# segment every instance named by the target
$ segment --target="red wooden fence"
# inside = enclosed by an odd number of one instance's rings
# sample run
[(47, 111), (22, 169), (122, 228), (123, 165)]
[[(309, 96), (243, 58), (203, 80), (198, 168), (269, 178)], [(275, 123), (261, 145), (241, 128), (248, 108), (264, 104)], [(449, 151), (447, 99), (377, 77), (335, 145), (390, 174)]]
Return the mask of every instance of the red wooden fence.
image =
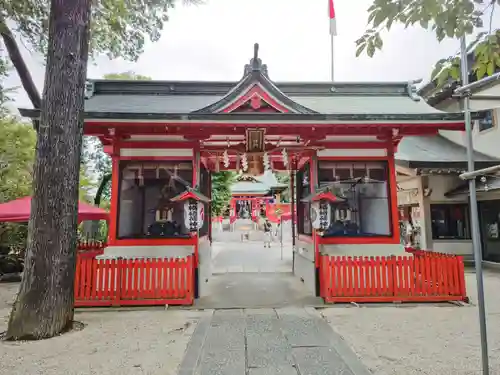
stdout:
[(401, 256), (395, 257), (346, 257), (322, 255), (320, 263), (320, 293), (326, 302), (427, 302), (450, 301), (467, 301), (463, 257), (443, 255), (436, 255), (431, 256), (413, 257)]
[(172, 304), (181, 305), (189, 305), (193, 303), (193, 261), (192, 256), (180, 259), (173, 258), (149, 259), (114, 259), (98, 260), (94, 257), (78, 256), (77, 261), (75, 284), (75, 307), (91, 306), (158, 305)]

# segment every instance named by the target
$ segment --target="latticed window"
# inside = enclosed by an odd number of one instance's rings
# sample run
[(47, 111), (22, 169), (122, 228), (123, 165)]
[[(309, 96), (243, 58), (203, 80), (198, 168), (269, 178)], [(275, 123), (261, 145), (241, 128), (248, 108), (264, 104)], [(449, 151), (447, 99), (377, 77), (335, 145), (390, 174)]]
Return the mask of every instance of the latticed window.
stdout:
[(304, 198), (311, 194), (310, 177), (310, 167), (308, 163), (301, 169), (297, 172), (296, 176), (297, 212), (297, 223), (298, 233), (301, 234), (312, 235), (312, 224), (310, 218), (310, 205), (301, 201)]
[(185, 191), (187, 186), (192, 186), (192, 161), (120, 161), (120, 177), (117, 238), (124, 239), (156, 238), (188, 236), (189, 229), (184, 227), (184, 202), (171, 202), (170, 199)]
[(338, 201), (330, 203), (332, 215), (331, 226), (323, 232), (325, 237), (341, 236), (356, 237), (390, 236), (392, 232), (387, 161), (367, 161), (339, 162), (320, 160), (319, 165), (319, 182), (320, 188), (327, 188), (338, 197)]

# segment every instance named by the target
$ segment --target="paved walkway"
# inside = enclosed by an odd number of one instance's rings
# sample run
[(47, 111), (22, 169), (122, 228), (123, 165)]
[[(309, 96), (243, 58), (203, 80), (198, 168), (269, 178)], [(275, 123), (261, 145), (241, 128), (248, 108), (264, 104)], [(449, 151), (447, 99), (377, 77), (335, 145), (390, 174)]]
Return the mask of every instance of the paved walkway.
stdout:
[(284, 308), (283, 309), (217, 310), (199, 322), (189, 344), (184, 358), (177, 375), (341, 375), (370, 375), (369, 371), (365, 368), (339, 335), (335, 333), (313, 308)]
[(207, 284), (203, 296), (195, 301), (195, 307), (207, 309), (244, 308), (274, 308), (288, 306), (316, 306), (323, 305), (323, 300), (307, 290), (300, 279), (292, 274), (292, 243), (285, 243), (282, 249), (279, 243), (273, 243), (270, 248), (264, 248), (261, 242), (227, 242), (214, 242), (212, 247), (213, 265), (213, 273)]
[(319, 297), (314, 296), (311, 292), (307, 290), (299, 278), (290, 273), (247, 273), (230, 273), (213, 275), (208, 284), (208, 295), (207, 295), (196, 300), (194, 307), (198, 309), (223, 309), (246, 308), (272, 308), (290, 306), (321, 306), (324, 304), (323, 300)]
[(257, 272), (268, 273), (287, 273), (292, 272), (292, 242), (284, 243), (282, 248), (280, 243), (274, 241), (271, 245), (271, 248), (264, 248), (263, 242), (248, 242), (227, 241), (223, 242), (213, 242), (212, 246), (213, 266), (213, 274), (250, 272), (253, 273)]

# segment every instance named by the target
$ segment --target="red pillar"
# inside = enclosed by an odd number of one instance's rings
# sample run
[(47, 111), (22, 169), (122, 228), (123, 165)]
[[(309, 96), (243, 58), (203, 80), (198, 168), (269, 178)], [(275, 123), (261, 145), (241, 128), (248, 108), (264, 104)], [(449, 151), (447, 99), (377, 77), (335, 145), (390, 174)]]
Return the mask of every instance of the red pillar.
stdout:
[(295, 230), (296, 216), (295, 199), (296, 201), (295, 193), (295, 170), (297, 166), (297, 161), (294, 157), (291, 164), (290, 175), (290, 199), (291, 197), (290, 206), (290, 210), (292, 230), (292, 244), (295, 249), (296, 243), (296, 235)]
[(119, 166), (120, 162), (120, 150), (119, 146), (116, 141), (113, 145), (113, 150), (111, 154), (112, 160), (112, 167), (111, 190), (110, 215), (108, 231), (108, 244), (112, 245), (116, 243), (118, 226), (118, 219), (119, 193), (119, 188), (120, 170)]
[(236, 201), (234, 197), (232, 197), (230, 203), (230, 222), (231, 224), (235, 222), (236, 218)]
[(390, 205), (392, 225), (392, 237), (394, 242), (397, 243), (401, 240), (400, 239), (399, 214), (397, 199), (397, 191), (396, 170), (394, 154), (394, 147), (389, 146), (387, 150), (388, 158), (388, 178), (390, 198)]

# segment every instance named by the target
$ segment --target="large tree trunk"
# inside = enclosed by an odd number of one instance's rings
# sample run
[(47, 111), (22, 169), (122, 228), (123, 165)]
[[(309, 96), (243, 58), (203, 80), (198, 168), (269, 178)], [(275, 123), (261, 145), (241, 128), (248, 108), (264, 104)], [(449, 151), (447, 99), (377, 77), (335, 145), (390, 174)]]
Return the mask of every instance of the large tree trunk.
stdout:
[(24, 274), (19, 293), (13, 307), (6, 335), (6, 339), (39, 339), (52, 337), (71, 327), (74, 310), (74, 280), (76, 257), (78, 196), (79, 174), (83, 127), (84, 93), (87, 67), (91, 0), (52, 0), (49, 33), (49, 42), (40, 126), (38, 134), (34, 172), (32, 210), (28, 232), (28, 242)]

